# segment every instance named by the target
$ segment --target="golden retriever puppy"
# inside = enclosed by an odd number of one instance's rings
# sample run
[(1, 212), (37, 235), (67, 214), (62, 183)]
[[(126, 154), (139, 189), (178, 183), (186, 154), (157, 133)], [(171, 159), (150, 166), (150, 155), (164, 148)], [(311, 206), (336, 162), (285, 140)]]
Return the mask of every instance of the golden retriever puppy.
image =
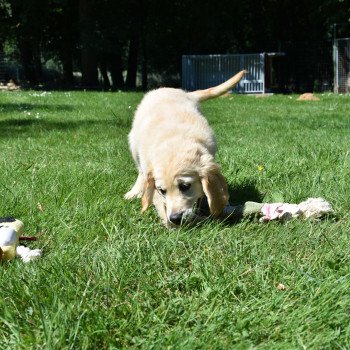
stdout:
[(206, 196), (212, 217), (218, 217), (228, 202), (228, 191), (226, 182), (214, 158), (217, 148), (214, 133), (208, 123), (199, 110), (199, 102), (222, 95), (234, 87), (246, 72), (242, 71), (222, 84), (212, 88), (190, 92), (186, 92), (180, 89), (162, 88), (152, 91), (146, 94), (137, 109), (129, 137), (129, 146), (138, 171), (138, 177), (132, 189), (124, 195), (126, 199), (142, 198), (142, 213), (153, 203), (164, 223), (169, 227), (175, 226), (191, 220), (194, 216), (202, 198)]

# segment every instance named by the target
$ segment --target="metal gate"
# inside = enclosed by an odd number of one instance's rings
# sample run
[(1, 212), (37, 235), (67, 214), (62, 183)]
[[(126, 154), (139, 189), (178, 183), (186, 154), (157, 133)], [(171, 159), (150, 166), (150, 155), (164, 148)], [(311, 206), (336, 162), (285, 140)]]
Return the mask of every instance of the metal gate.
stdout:
[(182, 88), (189, 91), (200, 89), (205, 89), (219, 84), (227, 80), (240, 70), (246, 69), (249, 72), (245, 76), (234, 89), (233, 91), (240, 93), (265, 93), (265, 78), (264, 74), (265, 68), (265, 54), (236, 54), (234, 55), (186, 55), (182, 56)]
[(339, 93), (350, 93), (350, 38), (344, 38), (340, 39), (334, 39), (333, 52), (334, 74), (334, 92)]

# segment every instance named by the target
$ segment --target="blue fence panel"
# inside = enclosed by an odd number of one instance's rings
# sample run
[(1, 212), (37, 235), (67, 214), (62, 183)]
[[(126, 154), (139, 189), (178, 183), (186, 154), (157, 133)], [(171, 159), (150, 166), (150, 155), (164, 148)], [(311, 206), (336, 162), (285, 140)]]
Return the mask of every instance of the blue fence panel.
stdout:
[(183, 89), (190, 91), (207, 88), (218, 85), (231, 77), (240, 70), (246, 69), (248, 72), (233, 91), (241, 93), (264, 93), (264, 54), (238, 54), (234, 55), (186, 55), (182, 56), (182, 85)]

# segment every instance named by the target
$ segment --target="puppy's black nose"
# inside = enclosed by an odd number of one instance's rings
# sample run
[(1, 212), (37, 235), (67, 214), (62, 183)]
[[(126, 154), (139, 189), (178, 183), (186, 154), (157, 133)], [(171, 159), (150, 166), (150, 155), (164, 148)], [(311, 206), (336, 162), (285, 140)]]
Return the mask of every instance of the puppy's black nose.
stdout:
[(169, 218), (169, 219), (172, 223), (176, 225), (180, 225), (182, 220), (183, 214), (183, 212), (179, 212), (177, 213), (171, 214)]

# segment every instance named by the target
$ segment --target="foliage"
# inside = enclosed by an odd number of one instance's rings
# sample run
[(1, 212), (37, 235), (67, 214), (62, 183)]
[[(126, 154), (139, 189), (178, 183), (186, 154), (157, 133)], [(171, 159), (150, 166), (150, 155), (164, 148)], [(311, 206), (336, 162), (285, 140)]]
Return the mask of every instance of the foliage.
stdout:
[[(58, 59), (63, 67), (63, 83), (74, 84), (73, 71), (82, 71), (84, 84), (88, 87), (94, 87), (96, 83), (97, 66), (103, 77), (105, 87), (123, 88), (125, 81), (122, 76), (123, 71), (127, 71), (126, 84), (133, 89), (136, 83), (136, 71), (142, 74), (143, 88), (147, 87), (147, 76), (153, 73), (163, 75), (180, 74), (181, 54), (225, 53), (278, 51), (281, 47), (281, 43), (298, 42), (316, 42), (330, 38), (333, 23), (345, 23), (349, 21), (350, 11), (350, 0), (304, 0), (296, 2), (291, 0), (250, 0), (242, 1), (222, 0), (218, 2), (193, 0), (188, 1), (134, 0), (130, 1), (94, 0), (2, 0), (0, 4), (0, 16), (2, 23), (0, 30), (0, 50), (3, 42), (12, 43), (18, 47), (18, 59), (23, 65), (26, 80), (33, 84), (44, 80), (42, 65), (49, 59)], [(339, 35), (349, 34), (350, 26), (338, 26)]]

